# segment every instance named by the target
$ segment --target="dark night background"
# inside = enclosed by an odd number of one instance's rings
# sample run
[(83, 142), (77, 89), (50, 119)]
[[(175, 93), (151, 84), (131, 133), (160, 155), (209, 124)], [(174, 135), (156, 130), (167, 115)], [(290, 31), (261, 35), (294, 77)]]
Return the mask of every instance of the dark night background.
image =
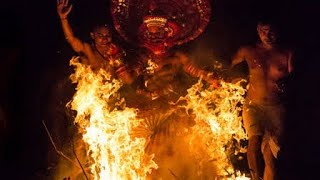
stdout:
[[(12, 2), (1, 3), (0, 54), (0, 101), (1, 105), (0, 118), (0, 179), (44, 179), (40, 174), (48, 167), (47, 156), (48, 149), (52, 147), (41, 122), (47, 118), (45, 114), (52, 85), (71, 72), (67, 62), (74, 53), (64, 38), (57, 13), (55, 0)], [(320, 109), (320, 92), (318, 87), (320, 80), (320, 73), (319, 69), (320, 61), (318, 53), (320, 2), (315, 0), (296, 1), (284, 0), (273, 1), (245, 0), (241, 1), (229, 0), (214, 0), (212, 4), (212, 19), (205, 32), (194, 41), (189, 43), (190, 48), (204, 47), (220, 59), (228, 60), (241, 45), (254, 43), (256, 39), (256, 20), (261, 15), (276, 19), (280, 25), (282, 42), (296, 51), (296, 71), (290, 84), (291, 89), (289, 95), (289, 120), (286, 126), (287, 133), (283, 155), (280, 161), (280, 179), (317, 179), (320, 163), (320, 145), (319, 141)], [(109, 0), (78, 0), (71, 2), (74, 6), (69, 18), (76, 35), (82, 38), (87, 38), (90, 28), (96, 20), (107, 19), (110, 23)], [(5, 124), (2, 119), (6, 119)]]

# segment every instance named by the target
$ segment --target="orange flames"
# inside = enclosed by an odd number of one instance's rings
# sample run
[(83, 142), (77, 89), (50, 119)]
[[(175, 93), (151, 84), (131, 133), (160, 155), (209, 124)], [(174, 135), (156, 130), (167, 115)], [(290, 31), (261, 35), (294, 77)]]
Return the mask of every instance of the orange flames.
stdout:
[[(118, 92), (122, 84), (117, 79), (112, 79), (110, 74), (102, 69), (97, 72), (93, 72), (89, 67), (78, 62), (78, 58), (73, 58), (69, 63), (75, 67), (75, 72), (71, 77), (72, 81), (77, 84), (77, 91), (72, 100), (69, 104), (72, 109), (77, 111), (77, 115), (75, 119), (83, 136), (83, 140), (87, 145), (87, 153), (92, 159), (90, 170), (93, 179), (145, 179), (152, 169), (157, 169), (157, 165), (153, 160), (153, 155), (149, 155), (145, 153), (146, 139), (141, 137), (132, 137), (133, 129), (139, 129), (144, 120), (137, 118), (136, 109), (128, 108)], [(226, 147), (235, 140), (246, 139), (246, 135), (242, 127), (240, 114), (241, 106), (244, 101), (245, 89), (240, 85), (241, 81), (235, 84), (221, 82), (221, 87), (217, 89), (204, 86), (200, 81), (188, 89), (188, 94), (180, 99), (176, 104), (181, 104), (178, 102), (186, 102), (180, 106), (195, 117), (195, 124), (191, 129), (189, 137), (189, 148), (192, 155), (199, 161), (199, 169), (205, 164), (212, 163), (216, 168), (218, 175), (217, 179), (249, 179), (240, 173), (235, 171), (230, 162), (228, 151)], [(204, 172), (198, 171), (199, 175)]]
[(78, 58), (73, 58), (69, 63), (75, 67), (75, 72), (71, 77), (72, 81), (77, 84), (77, 91), (70, 103), (72, 109), (77, 111), (77, 115), (75, 121), (79, 126), (80, 130), (83, 135), (83, 140), (88, 146), (87, 154), (91, 156), (92, 160), (91, 171), (93, 179), (145, 179), (146, 175), (153, 168), (157, 168), (157, 165), (152, 161), (153, 157), (149, 156), (144, 153), (145, 139), (141, 138), (134, 138), (130, 136), (131, 130), (139, 125), (142, 119), (136, 119), (136, 109), (127, 108), (117, 92), (121, 86), (121, 82), (115, 79), (112, 79), (110, 74), (102, 69), (97, 72), (93, 72), (89, 67), (78, 62)]
[(240, 84), (243, 80), (235, 84), (223, 82), (221, 82), (221, 88), (214, 89), (211, 87), (205, 87), (200, 81), (189, 89), (188, 90), (188, 94), (179, 100), (187, 101), (186, 109), (191, 111), (195, 116), (196, 123), (192, 128), (192, 134), (190, 138), (189, 145), (191, 150), (199, 160), (201, 164), (206, 163), (211, 160), (216, 167), (220, 177), (230, 177), (230, 179), (246, 179), (246, 177), (235, 171), (232, 166), (227, 153), (227, 145), (231, 143), (234, 139), (238, 142), (242, 139), (246, 139), (247, 137), (242, 126), (240, 110), (244, 100), (245, 89)]

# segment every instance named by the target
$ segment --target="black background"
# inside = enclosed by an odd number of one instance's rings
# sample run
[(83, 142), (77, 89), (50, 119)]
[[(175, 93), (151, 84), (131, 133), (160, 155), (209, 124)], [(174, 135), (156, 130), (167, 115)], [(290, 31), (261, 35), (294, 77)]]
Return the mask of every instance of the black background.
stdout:
[[(1, 68), (0, 79), (0, 91), (1, 105), (6, 113), (7, 120), (6, 127), (1, 129), (0, 135), (1, 151), (0, 176), (4, 179), (38, 179), (36, 173), (47, 167), (47, 151), (50, 143), (41, 122), (46, 118), (43, 112), (47, 104), (47, 96), (51, 86), (58, 78), (69, 74), (68, 60), (74, 53), (65, 40), (56, 11), (56, 2), (52, 0), (35, 1), (13, 1), (1, 3), (0, 40), (1, 45), (0, 64)], [(280, 162), (281, 179), (316, 179), (320, 161), (319, 129), (320, 113), (320, 92), (318, 87), (320, 75), (319, 67), (320, 59), (318, 54), (320, 2), (315, 0), (298, 1), (282, 0), (274, 1), (260, 0), (217, 0), (212, 2), (212, 19), (205, 32), (194, 41), (189, 43), (190, 48), (204, 47), (218, 57), (227, 61), (235, 52), (239, 46), (255, 42), (256, 38), (256, 21), (260, 15), (271, 17), (279, 22), (281, 28), (282, 42), (295, 50), (295, 60), (296, 70), (291, 85), (289, 107), (289, 120), (287, 124), (286, 147)], [(108, 0), (78, 0), (71, 2), (74, 6), (70, 16), (70, 20), (74, 30), (79, 37), (86, 38), (92, 25), (103, 18), (111, 23)]]

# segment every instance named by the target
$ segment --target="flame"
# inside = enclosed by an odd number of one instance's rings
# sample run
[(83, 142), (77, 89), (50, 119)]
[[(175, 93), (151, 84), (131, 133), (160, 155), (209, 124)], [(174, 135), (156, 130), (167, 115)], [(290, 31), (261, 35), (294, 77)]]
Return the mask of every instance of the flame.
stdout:
[(153, 168), (157, 168), (156, 164), (153, 160), (153, 155), (149, 155), (145, 154), (144, 150), (146, 139), (131, 136), (131, 131), (140, 124), (142, 120), (136, 117), (136, 110), (131, 108), (126, 107), (125, 102), (120, 97), (118, 91), (122, 84), (120, 81), (112, 78), (111, 74), (101, 68), (98, 72), (92, 71), (89, 66), (79, 63), (78, 58), (72, 58), (70, 62), (75, 68), (75, 73), (70, 76), (73, 82), (77, 84), (76, 92), (72, 101), (68, 104), (72, 109), (78, 111), (74, 122), (79, 125), (79, 129), (83, 136), (83, 140), (88, 146), (87, 154), (92, 158), (90, 169), (93, 179), (145, 179), (147, 175)]
[(146, 68), (146, 72), (149, 74), (153, 74), (158, 67), (158, 63), (157, 65), (156, 63), (151, 60), (153, 59), (148, 59), (148, 63), (147, 61), (148, 66)]
[[(150, 155), (144, 152), (147, 141), (147, 137), (133, 137), (134, 131), (138, 129), (145, 123), (145, 120), (138, 118), (136, 109), (126, 107), (125, 101), (120, 96), (118, 91), (123, 84), (119, 81), (112, 78), (111, 74), (102, 69), (97, 72), (92, 71), (89, 66), (79, 63), (78, 58), (72, 58), (69, 64), (75, 66), (75, 73), (70, 76), (73, 82), (77, 84), (77, 91), (69, 105), (72, 109), (77, 111), (77, 115), (75, 119), (83, 136), (83, 140), (88, 146), (87, 154), (91, 156), (90, 171), (93, 179), (146, 179), (148, 173), (157, 168), (157, 164), (153, 161), (154, 155)], [(195, 123), (191, 128), (190, 135), (188, 135), (190, 152), (199, 162), (198, 174), (204, 173), (201, 166), (206, 166), (209, 162), (216, 166), (219, 178), (226, 179), (247, 180), (249, 178), (234, 169), (229, 159), (230, 155), (229, 148), (234, 141), (238, 142), (247, 137), (242, 126), (241, 107), (244, 102), (244, 95), (247, 90), (239, 84), (244, 81), (242, 80), (235, 84), (225, 82), (221, 82), (221, 87), (216, 89), (203, 85), (201, 79), (189, 89), (187, 95), (180, 98), (176, 105), (180, 102), (185, 102), (180, 107), (186, 110), (194, 118)]]
[(225, 82), (221, 82), (221, 87), (216, 89), (204, 86), (200, 80), (188, 90), (188, 94), (178, 101), (186, 101), (186, 105), (183, 106), (192, 112), (195, 117), (196, 124), (192, 128), (192, 134), (190, 138), (189, 145), (192, 152), (199, 159), (200, 165), (204, 164), (210, 160), (214, 163), (217, 168), (219, 176), (224, 177), (228, 177), (232, 179), (245, 179), (246, 177), (235, 171), (229, 159), (228, 149), (227, 146), (235, 140), (238, 142), (242, 139), (246, 139), (247, 137), (242, 126), (242, 119), (240, 115), (241, 106), (244, 102), (244, 95), (246, 90), (239, 84), (245, 80), (242, 80), (235, 84)]
[(237, 171), (235, 176), (237, 176), (232, 178), (232, 179), (237, 180), (250, 180), (250, 178), (245, 176), (244, 174), (241, 174), (241, 172)]

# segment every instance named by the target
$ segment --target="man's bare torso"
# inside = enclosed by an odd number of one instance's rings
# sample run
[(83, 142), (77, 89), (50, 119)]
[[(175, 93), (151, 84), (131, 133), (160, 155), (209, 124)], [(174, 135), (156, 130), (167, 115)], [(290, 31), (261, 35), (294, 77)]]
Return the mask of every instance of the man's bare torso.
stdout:
[(243, 51), (245, 59), (248, 63), (250, 75), (249, 76), (249, 82), (248, 97), (251, 101), (255, 102), (264, 103), (276, 103), (280, 101), (280, 95), (284, 92), (282, 81), (287, 77), (290, 72), (290, 60), (291, 56), (289, 51), (275, 48), (267, 49), (259, 45), (255, 47), (244, 47)]

